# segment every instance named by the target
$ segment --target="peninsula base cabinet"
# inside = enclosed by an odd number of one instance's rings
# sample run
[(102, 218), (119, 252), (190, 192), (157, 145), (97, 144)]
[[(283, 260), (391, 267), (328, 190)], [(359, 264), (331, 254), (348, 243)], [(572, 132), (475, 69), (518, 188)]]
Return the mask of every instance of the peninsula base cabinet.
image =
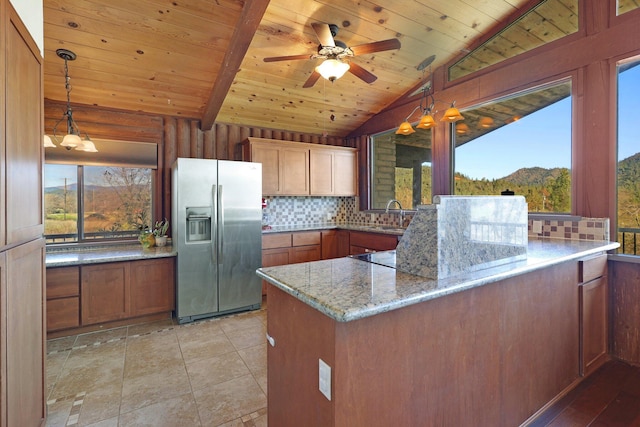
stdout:
[(124, 321), (150, 315), (168, 314), (175, 309), (175, 269), (174, 258), (162, 258), (158, 259), (142, 260), (65, 267), (47, 268), (47, 333), (59, 332), (55, 336), (61, 336), (61, 332), (74, 333), (80, 328), (96, 325), (108, 325), (118, 321)]
[[(281, 427), (294, 426), (388, 426), (392, 425), (515, 426), (524, 423), (549, 402), (579, 383), (579, 305), (575, 290), (578, 282), (577, 261), (571, 261), (376, 315), (347, 322), (338, 322), (273, 285), (268, 286), (269, 311), (267, 333), (271, 337), (267, 346), (268, 380), (268, 424)], [(327, 397), (319, 389), (319, 369), (322, 362), (330, 367)]]

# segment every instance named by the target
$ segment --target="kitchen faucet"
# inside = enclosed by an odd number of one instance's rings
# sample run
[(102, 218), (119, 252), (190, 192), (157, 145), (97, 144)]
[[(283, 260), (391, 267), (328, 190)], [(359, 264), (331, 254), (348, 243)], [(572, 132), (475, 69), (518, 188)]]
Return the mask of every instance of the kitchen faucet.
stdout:
[(389, 200), (386, 206), (385, 213), (388, 214), (390, 209), (390, 206), (395, 203), (397, 204), (400, 212), (399, 211), (400, 221), (400, 227), (403, 228), (404, 226), (404, 211), (399, 201), (395, 199), (390, 199), (392, 200)]

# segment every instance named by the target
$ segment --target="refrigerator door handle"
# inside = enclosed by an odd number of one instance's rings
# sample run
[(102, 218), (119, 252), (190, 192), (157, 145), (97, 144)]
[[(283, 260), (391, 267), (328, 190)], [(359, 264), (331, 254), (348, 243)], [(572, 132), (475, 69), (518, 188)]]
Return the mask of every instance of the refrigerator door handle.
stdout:
[(212, 237), (211, 241), (212, 249), (212, 263), (217, 265), (217, 257), (216, 244), (218, 231), (217, 229), (218, 205), (218, 190), (217, 185), (212, 185), (212, 197), (213, 211), (211, 217), (211, 229)]
[(220, 212), (219, 215), (219, 223), (218, 230), (219, 228), (218, 251), (218, 260), (219, 264), (223, 264), (224, 244), (225, 215), (223, 189), (223, 185), (218, 185), (218, 208)]

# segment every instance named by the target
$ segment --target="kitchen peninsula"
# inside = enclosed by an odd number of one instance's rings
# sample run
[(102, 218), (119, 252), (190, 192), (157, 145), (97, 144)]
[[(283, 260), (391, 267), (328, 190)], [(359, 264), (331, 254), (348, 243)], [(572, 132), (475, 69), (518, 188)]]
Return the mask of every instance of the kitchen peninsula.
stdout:
[(595, 241), (528, 238), (526, 258), (437, 279), (397, 271), (394, 251), (367, 255), (368, 260), (345, 258), (259, 269), (257, 274), (268, 281), (269, 320), (268, 373), (269, 424), (283, 426), (493, 425), (506, 426), (521, 425), (552, 399), (579, 382), (581, 377), (606, 360), (606, 252), (619, 246), (607, 241)]

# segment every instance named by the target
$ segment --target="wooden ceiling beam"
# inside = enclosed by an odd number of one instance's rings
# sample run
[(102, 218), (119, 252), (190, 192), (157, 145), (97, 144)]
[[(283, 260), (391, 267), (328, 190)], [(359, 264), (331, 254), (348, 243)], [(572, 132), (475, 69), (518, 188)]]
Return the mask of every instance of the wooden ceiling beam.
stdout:
[(206, 130), (211, 129), (238, 70), (241, 64), (269, 3), (269, 0), (248, 0), (244, 5), (241, 15), (230, 42), (229, 48), (224, 57), (221, 68), (214, 83), (202, 118), (201, 129)]

